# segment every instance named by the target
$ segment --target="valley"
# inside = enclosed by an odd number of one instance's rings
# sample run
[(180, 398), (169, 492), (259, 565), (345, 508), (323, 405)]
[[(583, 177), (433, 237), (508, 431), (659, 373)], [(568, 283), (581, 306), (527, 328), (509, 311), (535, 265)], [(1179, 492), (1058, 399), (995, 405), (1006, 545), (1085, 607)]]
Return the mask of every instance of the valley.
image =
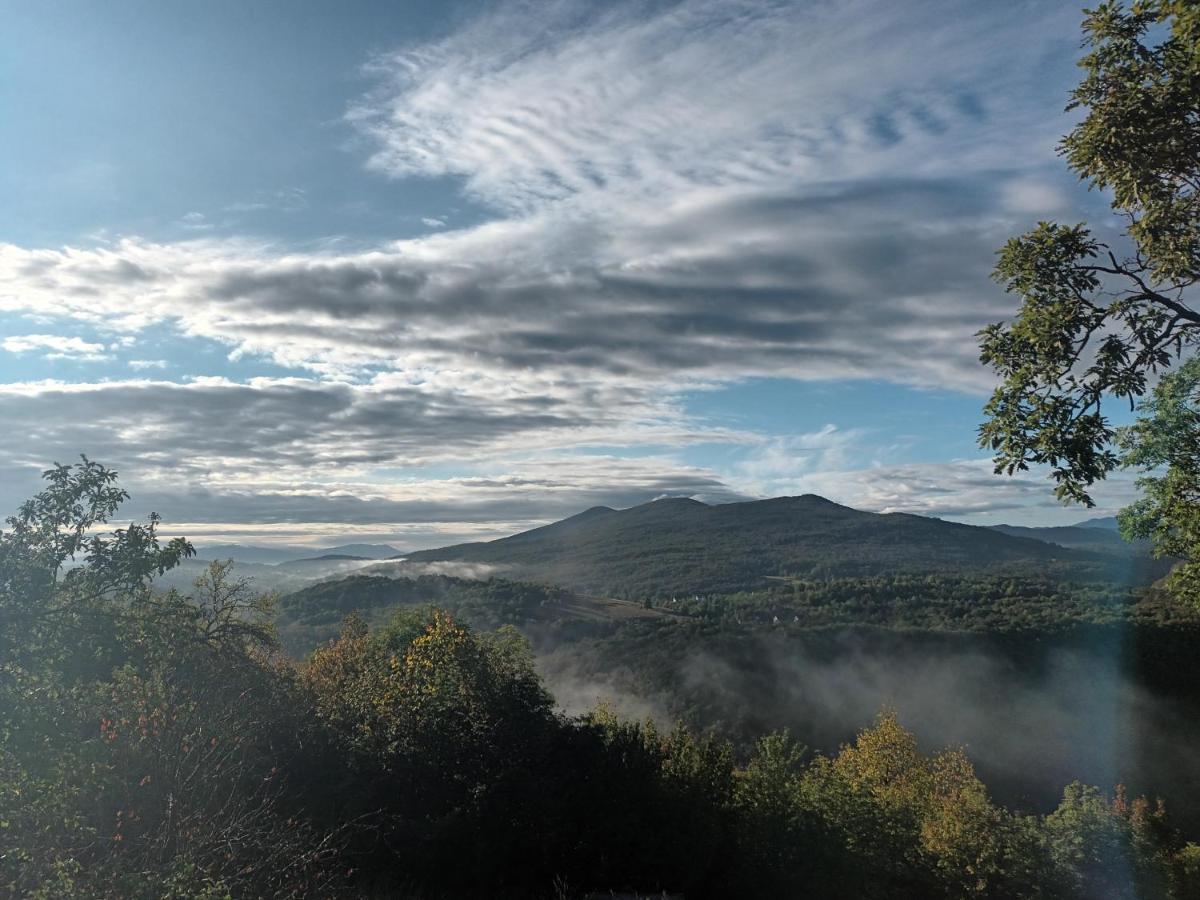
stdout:
[[(606, 703), (626, 715), (713, 732), (745, 748), (761, 733), (786, 728), (820, 751), (836, 750), (881, 709), (894, 709), (933, 746), (966, 745), (1003, 802), (1033, 810), (1051, 809), (1070, 777), (1168, 796), (1181, 824), (1200, 826), (1200, 768), (1189, 751), (1199, 734), (1200, 692), (1183, 673), (1200, 633), (1200, 614), (1174, 602), (1154, 585), (1171, 563), (1152, 559), (1145, 545), (1126, 545), (1111, 528), (971, 528), (918, 517), (865, 514), (812, 496), (739, 505), (727, 510), (691, 502), (661, 501), (628, 510), (591, 510), (561, 522), (494, 542), (422, 551), (282, 596), (278, 624), (284, 645), (299, 657), (335, 637), (350, 612), (379, 625), (400, 610), (433, 604), (482, 629), (514, 624), (531, 640), (543, 677), (564, 710), (577, 714)], [(480, 567), (474, 579), (415, 573), (436, 565)], [(703, 588), (701, 584), (725, 584), (726, 594)], [(603, 586), (617, 596), (585, 592)]]

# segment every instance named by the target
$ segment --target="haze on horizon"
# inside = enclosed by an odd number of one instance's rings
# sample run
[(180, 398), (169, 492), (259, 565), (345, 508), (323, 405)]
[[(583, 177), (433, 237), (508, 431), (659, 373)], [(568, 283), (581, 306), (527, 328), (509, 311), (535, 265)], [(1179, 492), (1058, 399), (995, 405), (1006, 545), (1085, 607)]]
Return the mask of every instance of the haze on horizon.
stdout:
[[(927, 2), (914, 8), (876, 2), (406, 3), (214, 2), (197, 9), (127, 0), (1, 5), (0, 86), (0, 421), (0, 506), (6, 511), (36, 491), (40, 470), (83, 453), (118, 470), (133, 499), (122, 515), (159, 511), (168, 531), (206, 542), (326, 544), (381, 541), (410, 549), (502, 536), (598, 506), (627, 507), (666, 495), (711, 502), (812, 492), (863, 510), (912, 512), (976, 524), (1068, 524), (1089, 513), (1059, 506), (1041, 475), (998, 479), (974, 439), (991, 376), (978, 364), (975, 331), (1014, 308), (988, 277), (997, 246), (1038, 219), (1108, 223), (1106, 199), (1079, 186), (1053, 149), (1071, 122), (1061, 111), (1077, 78), (1078, 10), (1074, 4)], [(1096, 492), (1101, 516), (1129, 502), (1131, 485), (1117, 478)]]

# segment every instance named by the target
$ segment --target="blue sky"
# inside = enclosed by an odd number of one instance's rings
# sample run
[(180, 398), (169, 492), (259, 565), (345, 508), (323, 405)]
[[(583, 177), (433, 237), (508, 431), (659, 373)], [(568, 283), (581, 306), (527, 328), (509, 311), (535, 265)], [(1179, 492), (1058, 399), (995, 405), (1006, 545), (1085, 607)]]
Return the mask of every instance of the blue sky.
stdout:
[[(338, 237), (367, 243), (422, 233), (421, 218), (472, 208), (448, 184), (423, 178), (404, 184), (370, 175), (353, 147), (355, 136), (341, 125), (348, 101), (370, 86), (361, 69), (366, 60), (401, 43), (428, 40), (444, 32), (475, 4), (428, 3), (214, 2), (199, 4), (140, 2), (49, 2), (6, 4), (0, 79), (4, 91), (5, 131), (0, 185), (6, 200), (0, 219), (6, 240), (29, 246), (75, 243), (104, 232), (181, 239), (195, 236), (197, 226), (300, 243)], [(205, 215), (206, 221), (185, 222), (187, 214)]]
[[(82, 452), (117, 467), (134, 496), (130, 515), (156, 508), (171, 525), (200, 539), (312, 543), (373, 538), (412, 548), (503, 534), (602, 503), (619, 507), (670, 494), (718, 501), (812, 491), (861, 508), (910, 511), (979, 523), (1060, 524), (1088, 514), (1058, 507), (1041, 477), (995, 478), (973, 439), (991, 377), (977, 363), (972, 333), (1015, 307), (987, 278), (997, 246), (1041, 218), (1106, 223), (1104, 197), (1084, 192), (1053, 151), (1071, 121), (1062, 110), (1077, 75), (1079, 9), (1070, 4), (741, 0), (590, 4), (579, 2), (43, 2), (0, 5), (0, 417), (0, 502), (8, 508), (35, 488), (39, 469)], [(1130, 499), (1127, 479), (1098, 491), (1102, 514)]]

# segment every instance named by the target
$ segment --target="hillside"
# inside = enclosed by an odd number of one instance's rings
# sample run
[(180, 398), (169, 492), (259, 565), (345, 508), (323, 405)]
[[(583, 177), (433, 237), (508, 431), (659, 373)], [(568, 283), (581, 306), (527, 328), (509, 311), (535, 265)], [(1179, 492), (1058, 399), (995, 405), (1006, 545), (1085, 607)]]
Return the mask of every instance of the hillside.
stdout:
[(1083, 520), (1079, 522), (1075, 523), (1073, 527), (1105, 530), (1113, 532), (1119, 532), (1119, 526), (1117, 516), (1109, 516), (1107, 517), (1097, 517)]
[[(1152, 542), (1145, 540), (1125, 541), (1115, 529), (1102, 525), (1080, 523), (1072, 526), (1048, 527), (1030, 527), (998, 525), (994, 529), (1010, 536), (1038, 540), (1070, 549), (1090, 551), (1110, 558), (1115, 571), (1124, 566), (1124, 580), (1137, 584), (1151, 583), (1167, 575), (1177, 561), (1171, 558), (1157, 559), (1152, 555)], [(1097, 519), (1091, 521), (1102, 522), (1114, 521)]]
[(416, 562), (449, 561), (483, 563), (500, 567), (504, 577), (563, 585), (579, 592), (635, 598), (695, 593), (720, 594), (763, 588), (769, 577), (840, 578), (901, 574), (1014, 572), (1082, 580), (1127, 580), (1127, 568), (1107, 554), (1063, 547), (1040, 540), (908, 514), (878, 514), (852, 509), (813, 495), (710, 506), (688, 498), (665, 499), (624, 510), (596, 507), (562, 521), (491, 542), (464, 544), (410, 554), (406, 559)]
[(1131, 543), (1124, 541), (1116, 531), (1104, 528), (1081, 525), (1046, 527), (1029, 527), (1003, 524), (992, 526), (993, 530), (1015, 537), (1029, 538), (1059, 545), (1068, 548), (1097, 550), (1103, 552), (1126, 553), (1142, 550), (1148, 550), (1148, 542)]
[(345, 617), (352, 613), (371, 623), (384, 622), (402, 608), (432, 604), (479, 628), (493, 629), (506, 624), (524, 626), (536, 622), (558, 622), (569, 620), (611, 623), (638, 620), (680, 619), (666, 611), (645, 608), (642, 604), (602, 598), (580, 596), (558, 587), (496, 579), (477, 580), (430, 574), (402, 577), (367, 573), (314, 583), (283, 596), (279, 601), (277, 624), (279, 636), (287, 651), (299, 657), (338, 634)]

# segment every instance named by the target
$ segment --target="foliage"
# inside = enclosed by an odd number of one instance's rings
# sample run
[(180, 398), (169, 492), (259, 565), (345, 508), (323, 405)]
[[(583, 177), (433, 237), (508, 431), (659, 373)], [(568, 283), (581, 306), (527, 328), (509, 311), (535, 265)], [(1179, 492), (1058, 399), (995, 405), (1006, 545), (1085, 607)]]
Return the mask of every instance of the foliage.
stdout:
[(1200, 268), (1200, 36), (1194, 4), (1167, 0), (1138, 0), (1130, 7), (1108, 0), (1089, 12), (1083, 26), (1087, 51), (1080, 64), (1085, 73), (1067, 108), (1087, 111), (1059, 148), (1070, 166), (1092, 187), (1109, 191), (1115, 212), (1124, 219), (1129, 251), (1100, 242), (1086, 226), (1043, 222), (1027, 234), (1011, 239), (1001, 251), (994, 277), (1023, 302), (1013, 323), (992, 325), (981, 332), (981, 359), (1004, 379), (986, 407), (979, 443), (995, 452), (996, 471), (1012, 473), (1038, 463), (1050, 466), (1060, 500), (1093, 504), (1087, 488), (1115, 468), (1120, 460), (1110, 445), (1115, 435), (1101, 408), (1105, 397), (1132, 399), (1145, 393), (1151, 375), (1191, 352), (1200, 337), (1200, 315), (1192, 306)]
[[(178, 538), (162, 545), (157, 536), (158, 518), (152, 514), (146, 524), (134, 523), (107, 536), (93, 532), (108, 521), (128, 495), (115, 484), (117, 474), (84, 457), (77, 466), (57, 465), (43, 474), (48, 486), (5, 521), (10, 530), (0, 533), (0, 660), (17, 661), (26, 649), (42, 647), (43, 638), (93, 626), (96, 615), (113, 619), (117, 612), (113, 597), (140, 587), (152, 574), (159, 574), (194, 552), (188, 543)], [(68, 566), (79, 555), (86, 565)]]
[(1129, 899), (1166, 894), (1169, 869), (1159, 864), (1166, 829), (1165, 811), (1160, 803), (1155, 809), (1142, 797), (1129, 802), (1121, 788), (1111, 800), (1092, 787), (1074, 783), (1066, 787), (1061, 805), (1046, 819), (1047, 842), (1053, 859), (1070, 880), (1069, 889), (1082, 896), (1103, 895)]
[(1195, 357), (1159, 382), (1150, 398), (1139, 405), (1140, 419), (1135, 425), (1122, 431), (1119, 436), (1125, 463), (1139, 468), (1144, 474), (1138, 481), (1143, 497), (1121, 513), (1122, 531), (1131, 538), (1149, 538), (1153, 540), (1156, 554), (1183, 560), (1169, 576), (1168, 585), (1176, 595), (1195, 604), (1200, 604), (1200, 489), (1200, 357)]
[(125, 495), (115, 485), (115, 473), (86, 460), (74, 467), (58, 466), (46, 473), (48, 487), (9, 520), (11, 530), (0, 535), (0, 608), (5, 613), (0, 663), (0, 893), (46, 897), (297, 896), (332, 885), (327, 843), (301, 822), (286, 822), (281, 761), (302, 733), (292, 718), (290, 678), (272, 657), (266, 605), (216, 565), (188, 597), (151, 593), (147, 580), (192, 552), (186, 541), (158, 542), (155, 517), (105, 536), (91, 533), (108, 521)]
[(1157, 593), (1106, 583), (1066, 583), (1042, 576), (960, 576), (952, 574), (932, 574), (923, 576), (903, 575), (818, 580), (780, 580), (764, 590), (740, 592), (724, 596), (693, 596), (660, 605), (673, 613), (729, 626), (770, 627), (791, 631), (838, 626), (874, 626), (892, 629), (961, 632), (1049, 632), (1085, 624), (1107, 624), (1123, 622), (1159, 622), (1184, 623), (1197, 620), (1193, 610), (1171, 603), (1162, 603)]
[(354, 612), (369, 622), (382, 623), (400, 608), (433, 604), (476, 627), (493, 629), (505, 624), (524, 624), (558, 607), (570, 595), (565, 589), (497, 578), (473, 580), (441, 575), (422, 575), (411, 578), (361, 574), (317, 583), (286, 595), (280, 601), (277, 620), (281, 641), (293, 655), (303, 655), (336, 635), (342, 619)]

